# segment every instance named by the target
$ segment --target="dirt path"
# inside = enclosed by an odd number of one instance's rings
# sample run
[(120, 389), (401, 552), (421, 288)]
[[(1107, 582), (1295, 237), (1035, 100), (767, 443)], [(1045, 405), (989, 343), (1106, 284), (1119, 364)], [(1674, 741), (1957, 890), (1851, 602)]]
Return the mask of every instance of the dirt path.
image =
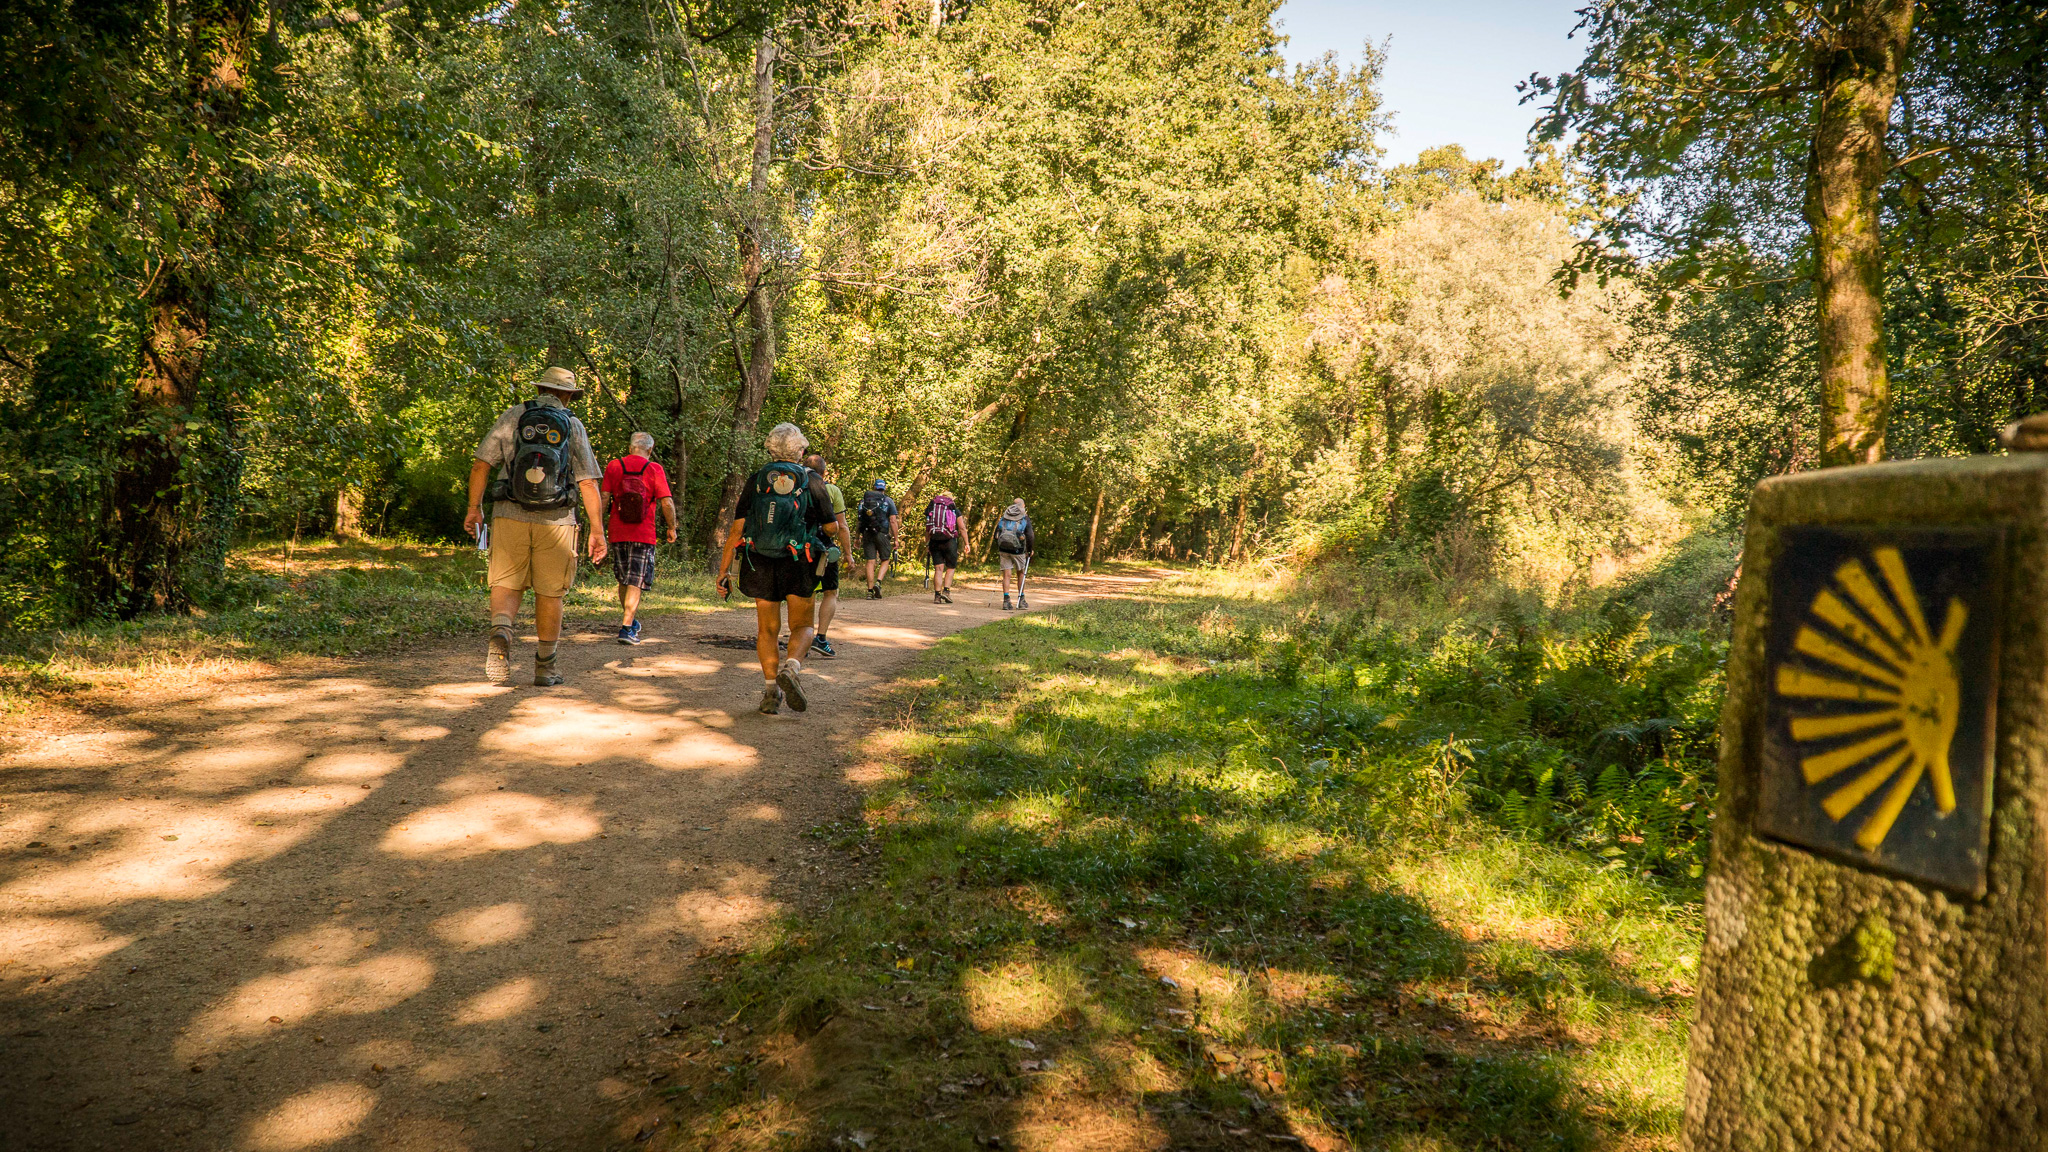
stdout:
[[(694, 977), (693, 954), (745, 938), (823, 869), (826, 850), (801, 833), (858, 808), (839, 755), (863, 731), (862, 696), (943, 634), (1002, 617), (992, 585), (972, 585), (945, 608), (914, 594), (845, 604), (833, 633), (842, 655), (811, 662), (809, 714), (761, 717), (753, 653), (699, 642), (700, 635), (751, 636), (751, 610), (650, 619), (648, 644), (621, 648), (590, 620), (564, 649), (565, 686), (495, 688), (479, 682), (481, 640), (381, 662), (334, 664), (122, 703), (89, 723), (29, 737), (0, 760), (0, 1149), (234, 1149), (577, 1150), (619, 1146), (616, 1116), (649, 1085), (642, 1055)], [(1033, 582), (1035, 610), (1136, 584), (1133, 578)]]

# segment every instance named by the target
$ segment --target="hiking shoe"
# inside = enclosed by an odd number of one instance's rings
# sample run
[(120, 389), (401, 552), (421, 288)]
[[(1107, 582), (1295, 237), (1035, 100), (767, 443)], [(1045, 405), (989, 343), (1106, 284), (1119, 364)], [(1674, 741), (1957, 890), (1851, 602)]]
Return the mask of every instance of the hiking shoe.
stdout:
[(1007, 610), (1011, 610), (1013, 606), (1011, 599), (1006, 593), (1003, 598), (1002, 609)]
[(772, 683), (765, 686), (758, 708), (759, 713), (773, 715), (779, 712), (783, 694), (779, 687)]
[(936, 594), (947, 604), (953, 604), (950, 594), (950, 590), (942, 590)]
[(486, 680), (493, 684), (502, 685), (510, 683), (512, 676), (510, 669), (510, 640), (508, 635), (493, 632), (489, 639), (485, 665)]
[(820, 635), (814, 637), (811, 647), (813, 651), (820, 653), (827, 657), (836, 657), (836, 653), (829, 641), (824, 636)]
[(942, 595), (939, 591), (934, 591), (933, 596), (934, 596), (933, 603), (937, 604), (942, 602)]
[(533, 685), (537, 687), (550, 687), (563, 683), (563, 678), (557, 670), (555, 656), (544, 659), (536, 657)]
[(1028, 603), (1021, 592), (1017, 598), (1017, 604), (1016, 606), (1018, 610), (1028, 610)]
[(630, 625), (623, 625), (618, 629), (617, 642), (624, 645), (637, 645), (640, 641), (638, 624)]
[(794, 711), (803, 712), (807, 710), (808, 702), (802, 688), (800, 677), (802, 669), (800, 661), (785, 660), (778, 669), (776, 681), (784, 697)]
[(878, 585), (871, 585), (869, 591), (869, 598), (876, 600), (883, 598), (880, 586)]

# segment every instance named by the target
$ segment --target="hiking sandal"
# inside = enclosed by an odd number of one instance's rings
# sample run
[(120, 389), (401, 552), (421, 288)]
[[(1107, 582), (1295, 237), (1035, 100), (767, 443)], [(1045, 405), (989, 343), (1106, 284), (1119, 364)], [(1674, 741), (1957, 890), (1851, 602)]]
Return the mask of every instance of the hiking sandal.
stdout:
[(801, 712), (807, 711), (808, 701), (803, 691), (800, 678), (802, 669), (800, 661), (789, 660), (783, 662), (777, 672), (776, 683), (780, 688), (784, 697), (794, 711)]

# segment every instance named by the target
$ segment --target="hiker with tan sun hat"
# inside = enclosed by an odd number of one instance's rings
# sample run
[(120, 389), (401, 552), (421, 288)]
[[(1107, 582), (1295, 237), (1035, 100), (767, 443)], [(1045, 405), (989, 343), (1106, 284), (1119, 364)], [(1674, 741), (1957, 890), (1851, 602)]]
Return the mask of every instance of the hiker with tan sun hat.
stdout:
[(467, 533), (478, 537), (484, 521), (483, 502), (487, 494), (492, 500), (489, 571), (491, 622), (485, 664), (486, 678), (496, 684), (510, 683), (512, 626), (526, 591), (532, 588), (538, 645), (533, 684), (545, 688), (562, 682), (556, 663), (565, 596), (576, 580), (579, 501), (591, 526), (587, 550), (594, 565), (608, 554), (598, 493), (599, 468), (582, 422), (569, 412), (568, 403), (583, 392), (572, 370), (549, 366), (536, 381), (537, 397), (512, 406), (499, 416), (476, 447), (468, 487)]

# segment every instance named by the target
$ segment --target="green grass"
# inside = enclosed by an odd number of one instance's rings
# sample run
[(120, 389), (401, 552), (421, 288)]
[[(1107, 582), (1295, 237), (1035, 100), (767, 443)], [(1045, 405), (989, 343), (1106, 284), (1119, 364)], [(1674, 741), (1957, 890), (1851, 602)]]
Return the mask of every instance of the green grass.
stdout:
[[(95, 621), (64, 629), (27, 633), (0, 633), (0, 712), (21, 710), (37, 701), (101, 683), (131, 679), (137, 674), (188, 675), (205, 665), (306, 656), (346, 657), (377, 654), (480, 632), (489, 615), (485, 557), (469, 546), (389, 541), (340, 543), (320, 541), (293, 545), (270, 543), (239, 548), (229, 558), (226, 580), (190, 615), (149, 616), (130, 621)], [(671, 553), (658, 567), (656, 589), (642, 599), (644, 613), (710, 610), (719, 604), (708, 576), (681, 567)], [(585, 565), (566, 603), (570, 623), (597, 626), (618, 611), (610, 569)], [(522, 617), (530, 627), (532, 599), (527, 598)]]
[[(1198, 574), (1137, 600), (1096, 601), (963, 633), (938, 645), (897, 689), (875, 751), (895, 776), (871, 796), (865, 825), (817, 831), (873, 865), (829, 914), (785, 924), (772, 942), (731, 962), (687, 1040), (674, 1097), (677, 1148), (821, 1148), (868, 1131), (882, 1148), (968, 1148), (993, 1135), (1010, 1148), (1275, 1147), (1266, 1137), (1292, 1135), (1312, 1146), (1398, 1149), (1668, 1147), (1675, 1143), (1684, 1045), (1699, 931), (1696, 891), (1636, 844), (1617, 857), (1579, 842), (1599, 806), (1576, 801), (1586, 819), (1538, 825), (1503, 812), (1500, 787), (1483, 779), (1469, 698), (1438, 683), (1532, 637), (1476, 640), (1473, 626), (1414, 636), (1344, 622), (1343, 613)], [(1524, 689), (1581, 682), (1587, 708), (1659, 679), (1629, 671), (1673, 658), (1640, 637), (1622, 645), (1609, 620), (1551, 636)], [(1600, 650), (1614, 685), (1587, 676), (1580, 649)], [(1569, 750), (1578, 730), (1560, 721), (1548, 739)]]

